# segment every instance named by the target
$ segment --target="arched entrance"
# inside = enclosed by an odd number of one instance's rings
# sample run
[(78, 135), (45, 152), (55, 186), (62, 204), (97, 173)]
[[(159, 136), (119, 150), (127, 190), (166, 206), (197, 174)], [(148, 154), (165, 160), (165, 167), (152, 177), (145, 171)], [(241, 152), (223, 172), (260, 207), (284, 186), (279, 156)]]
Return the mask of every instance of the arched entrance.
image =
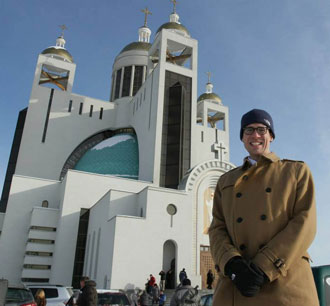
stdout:
[(166, 274), (166, 283), (165, 285), (166, 289), (174, 289), (176, 286), (176, 258), (177, 250), (176, 243), (172, 240), (168, 240), (164, 243), (163, 248), (163, 263), (162, 268), (163, 270)]

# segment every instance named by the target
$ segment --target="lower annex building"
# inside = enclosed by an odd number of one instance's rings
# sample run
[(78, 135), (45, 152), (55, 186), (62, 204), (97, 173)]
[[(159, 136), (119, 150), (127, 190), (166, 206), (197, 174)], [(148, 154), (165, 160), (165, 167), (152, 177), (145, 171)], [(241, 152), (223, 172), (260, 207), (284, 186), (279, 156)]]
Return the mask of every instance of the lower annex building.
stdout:
[(228, 107), (224, 106), (219, 96), (212, 92), (213, 85), (208, 81), (205, 93), (197, 97), (197, 42), (180, 22), (174, 6), (170, 21), (160, 26), (151, 44), (150, 40), (151, 32), (146, 23), (139, 29), (139, 40), (126, 45), (114, 60), (109, 102), (72, 93), (76, 65), (66, 48), (63, 35), (57, 38), (56, 45), (45, 49), (38, 57), (29, 104), (19, 115), (1, 199), (0, 228), (0, 276), (12, 282), (37, 283), (53, 283), (78, 287), (80, 275), (87, 275), (96, 281), (98, 288), (143, 288), (147, 277), (151, 273), (157, 276), (160, 270), (169, 271), (172, 267), (177, 283), (179, 271), (184, 267), (193, 284), (205, 287), (207, 270), (214, 269), (209, 249), (208, 227), (210, 223), (214, 190), (219, 177), (235, 166), (229, 162), (229, 130)]

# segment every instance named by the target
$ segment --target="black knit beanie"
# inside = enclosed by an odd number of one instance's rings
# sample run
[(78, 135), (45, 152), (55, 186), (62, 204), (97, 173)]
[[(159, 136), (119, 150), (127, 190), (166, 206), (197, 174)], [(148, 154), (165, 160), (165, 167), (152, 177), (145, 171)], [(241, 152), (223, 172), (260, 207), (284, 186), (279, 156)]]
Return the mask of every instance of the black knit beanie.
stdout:
[(269, 113), (263, 110), (257, 109), (252, 109), (252, 110), (243, 115), (241, 121), (240, 138), (242, 141), (243, 135), (243, 128), (251, 124), (256, 123), (261, 123), (268, 127), (269, 127), (271, 133), (274, 139), (275, 139), (274, 127), (272, 118)]

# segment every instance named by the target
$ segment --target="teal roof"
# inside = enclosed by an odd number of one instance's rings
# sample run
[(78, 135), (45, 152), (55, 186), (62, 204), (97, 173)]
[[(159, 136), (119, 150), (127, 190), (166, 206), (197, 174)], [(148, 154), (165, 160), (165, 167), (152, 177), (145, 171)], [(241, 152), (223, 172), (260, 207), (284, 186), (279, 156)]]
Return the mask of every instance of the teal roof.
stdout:
[(75, 170), (108, 175), (112, 175), (127, 178), (138, 179), (139, 165), (139, 161), (138, 144), (136, 135), (130, 134), (118, 134), (101, 142), (86, 152), (74, 167)]

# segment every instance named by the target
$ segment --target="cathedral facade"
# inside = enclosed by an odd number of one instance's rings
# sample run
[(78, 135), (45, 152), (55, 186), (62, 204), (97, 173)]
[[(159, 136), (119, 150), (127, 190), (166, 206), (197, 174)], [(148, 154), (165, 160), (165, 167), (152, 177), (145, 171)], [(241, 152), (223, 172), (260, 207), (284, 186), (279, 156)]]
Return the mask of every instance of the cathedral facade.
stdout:
[(193, 284), (204, 287), (207, 270), (214, 268), (209, 251), (208, 229), (212, 216), (213, 191), (220, 176), (235, 166), (229, 162), (229, 127), (228, 108), (224, 106), (209, 80), (204, 94), (197, 96), (197, 65), (198, 43), (181, 23), (174, 7), (169, 21), (160, 26), (151, 44), (151, 32), (146, 23), (139, 29), (139, 40), (126, 45), (114, 60), (109, 102), (72, 93), (76, 64), (66, 48), (63, 35), (57, 38), (56, 45), (43, 50), (38, 58), (28, 107), (20, 112), (1, 200), (0, 229), (0, 276), (12, 282), (62, 284), (78, 287), (80, 275), (86, 275), (95, 280), (98, 288), (143, 288), (149, 274), (158, 275), (159, 271), (173, 271), (177, 283), (179, 271), (184, 267)]

